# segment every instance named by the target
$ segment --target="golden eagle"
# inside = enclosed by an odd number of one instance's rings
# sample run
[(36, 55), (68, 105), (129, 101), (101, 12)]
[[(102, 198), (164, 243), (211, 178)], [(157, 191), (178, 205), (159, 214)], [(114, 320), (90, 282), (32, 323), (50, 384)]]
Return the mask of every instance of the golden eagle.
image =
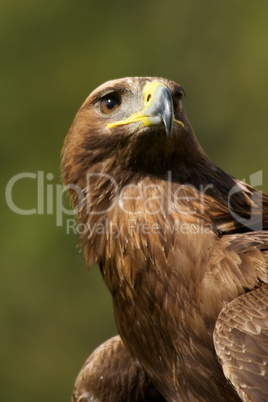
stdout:
[(268, 197), (250, 186), (234, 178), (213, 164), (199, 144), (183, 108), (182, 101), (185, 92), (180, 85), (163, 78), (135, 77), (109, 81), (91, 93), (78, 112), (64, 143), (62, 158), (62, 167), (64, 182), (68, 189), (79, 220), (84, 229), (81, 238), (88, 266), (98, 262), (104, 280), (113, 298), (115, 320), (120, 336), (109, 341), (94, 353), (78, 377), (73, 400), (84, 401), (92, 400), (101, 401), (199, 401), (268, 401)]

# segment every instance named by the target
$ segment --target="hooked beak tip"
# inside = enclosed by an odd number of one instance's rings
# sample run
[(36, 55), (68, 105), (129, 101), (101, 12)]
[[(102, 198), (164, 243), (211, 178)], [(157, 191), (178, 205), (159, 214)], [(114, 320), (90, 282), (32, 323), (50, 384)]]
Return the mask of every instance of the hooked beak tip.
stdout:
[(164, 125), (166, 134), (169, 138), (171, 136), (173, 128), (173, 120), (174, 116), (173, 101), (172, 96), (168, 88), (164, 85), (159, 85), (155, 90), (154, 95), (153, 93), (152, 101), (150, 105), (147, 110), (147, 114), (148, 113), (155, 116), (160, 116), (161, 120)]

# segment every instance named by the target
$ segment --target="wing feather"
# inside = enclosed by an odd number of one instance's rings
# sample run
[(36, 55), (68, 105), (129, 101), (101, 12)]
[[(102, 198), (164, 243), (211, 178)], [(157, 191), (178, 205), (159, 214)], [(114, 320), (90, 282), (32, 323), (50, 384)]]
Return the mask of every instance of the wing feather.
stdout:
[(114, 401), (135, 402), (149, 401), (158, 402), (165, 402), (164, 398), (157, 390), (142, 369), (139, 363), (130, 355), (119, 336), (115, 336), (101, 345), (89, 356), (77, 377), (75, 384), (72, 398), (72, 402), (110, 402)]
[(268, 284), (263, 286), (239, 297), (224, 307), (219, 316), (216, 322), (214, 333), (214, 343), (217, 354), (221, 362), (225, 376), (230, 380), (243, 401), (263, 402), (268, 400)]

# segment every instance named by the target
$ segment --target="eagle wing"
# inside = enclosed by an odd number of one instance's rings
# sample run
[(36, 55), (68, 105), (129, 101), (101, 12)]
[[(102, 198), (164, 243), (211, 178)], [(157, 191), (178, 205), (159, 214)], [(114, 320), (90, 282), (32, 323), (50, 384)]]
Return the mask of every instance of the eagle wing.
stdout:
[(237, 298), (226, 306), (221, 312), (216, 322), (214, 334), (214, 341), (216, 352), (220, 358), (225, 376), (230, 380), (243, 401), (250, 401), (259, 402), (268, 400), (268, 286), (265, 285), (257, 289), (247, 293)]
[(108, 340), (101, 345), (89, 356), (77, 377), (73, 391), (72, 402), (100, 401), (103, 402), (119, 401), (130, 402), (144, 402), (148, 401), (159, 402), (165, 402), (164, 398), (154, 386), (139, 364), (130, 354), (121, 340), (120, 336), (115, 336)]
[(228, 197), (223, 203), (218, 194), (212, 194), (212, 198), (207, 197), (207, 211), (210, 218), (214, 223), (220, 233), (225, 234), (237, 233), (266, 230), (268, 229), (268, 196), (260, 191), (241, 181), (233, 178), (233, 186), (228, 195)]

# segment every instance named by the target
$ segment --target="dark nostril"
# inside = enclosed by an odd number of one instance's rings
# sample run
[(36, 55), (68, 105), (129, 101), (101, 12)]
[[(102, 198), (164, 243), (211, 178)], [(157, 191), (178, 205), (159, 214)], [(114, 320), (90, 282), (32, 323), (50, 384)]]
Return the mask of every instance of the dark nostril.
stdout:
[(147, 102), (149, 102), (152, 96), (150, 95), (152, 94), (148, 94), (147, 98)]

